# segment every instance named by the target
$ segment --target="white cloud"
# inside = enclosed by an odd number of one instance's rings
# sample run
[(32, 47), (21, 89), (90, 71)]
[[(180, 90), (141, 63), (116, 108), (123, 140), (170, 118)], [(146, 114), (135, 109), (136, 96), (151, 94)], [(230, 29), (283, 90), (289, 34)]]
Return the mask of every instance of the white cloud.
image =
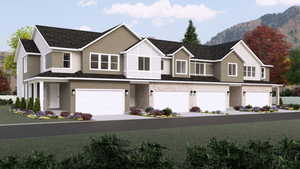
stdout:
[(139, 23), (139, 21), (135, 19), (131, 21), (126, 25), (129, 26), (131, 28), (132, 28)]
[(162, 25), (164, 21), (171, 19), (192, 19), (198, 21), (202, 21), (212, 19), (220, 12), (209, 8), (203, 4), (191, 4), (187, 5), (171, 4), (170, 0), (159, 0), (151, 4), (147, 5), (143, 3), (137, 3), (133, 4), (129, 3), (116, 3), (112, 5), (109, 9), (104, 9), (104, 13), (111, 15), (119, 14), (120, 15), (127, 15), (134, 18), (139, 19), (151, 19), (154, 24), (158, 25)]
[(295, 5), (300, 4), (300, 1), (298, 0), (256, 0), (256, 4), (262, 6), (268, 6), (283, 5)]
[(79, 6), (82, 7), (94, 6), (97, 5), (97, 1), (95, 0), (80, 0), (78, 3)]
[(84, 25), (83, 25), (79, 27), (80, 30), (87, 31), (91, 31), (93, 29), (91, 27)]

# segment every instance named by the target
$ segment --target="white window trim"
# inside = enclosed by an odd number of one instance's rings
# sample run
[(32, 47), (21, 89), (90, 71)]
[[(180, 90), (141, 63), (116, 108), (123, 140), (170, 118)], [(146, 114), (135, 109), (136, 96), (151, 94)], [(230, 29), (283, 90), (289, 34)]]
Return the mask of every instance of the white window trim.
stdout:
[[(266, 79), (266, 68), (262, 67), (261, 68), (261, 79)], [(262, 76), (262, 69), (264, 73), (263, 75), (265, 76)]]
[[(137, 71), (140, 72), (151, 72), (151, 57), (149, 56), (138, 55), (137, 59), (138, 57), (137, 64)], [(149, 70), (139, 70), (139, 65), (138, 61), (140, 57), (145, 58), (149, 58)]]
[(26, 73), (28, 72), (28, 57), (26, 54), (23, 58), (23, 72)]
[(62, 63), (63, 61), (63, 67), (64, 65), (64, 60), (65, 62), (64, 58), (64, 54), (66, 53), (70, 54), (70, 67), (68, 68), (62, 67), (62, 69), (72, 69), (72, 53), (71, 52), (63, 52), (63, 54), (62, 61), (63, 59)]
[[(175, 73), (179, 75), (187, 75), (188, 73), (188, 69), (187, 60), (177, 59), (176, 59), (174, 68), (176, 65), (176, 72)], [(178, 73), (177, 62), (185, 62), (186, 63), (185, 66), (186, 64), (185, 69), (185, 73)]]
[[(228, 63), (227, 70), (227, 75), (231, 77), (237, 77), (238, 75), (238, 67), (237, 63)], [(229, 73), (229, 69), (230, 65), (235, 65), (235, 67), (236, 71), (235, 69), (236, 74), (234, 75), (230, 75)]]
[[(115, 71), (115, 72), (120, 71), (120, 55), (118, 54), (110, 54), (102, 53), (90, 52), (89, 59), (89, 68), (90, 70), (103, 71)], [(107, 55), (108, 57), (108, 69), (101, 69), (101, 56), (103, 55)], [(97, 55), (98, 55), (98, 66), (97, 70), (96, 68), (91, 68), (91, 56), (92, 54)], [(117, 69), (115, 70), (116, 69), (111, 69), (111, 56), (117, 56), (118, 58), (118, 62)]]
[[(248, 66), (244, 65), (245, 68), (246, 66), (246, 75), (243, 77), (248, 78), (256, 78), (256, 73), (257, 71), (256, 66)], [(255, 67), (255, 76), (252, 76), (253, 71), (253, 67)], [(248, 67), (252, 67), (250, 69), (250, 76), (248, 76)], [(243, 76), (244, 74), (244, 67), (243, 69)]]
[[(207, 63), (195, 62), (191, 62), (191, 64), (195, 64), (195, 66), (194, 70), (195, 68), (194, 72), (196, 73), (191, 73), (191, 75), (196, 76), (210, 76), (213, 74), (207, 74), (206, 70), (207, 66)], [(204, 70), (203, 74), (199, 73), (201, 74), (197, 74), (196, 71), (196, 64), (203, 64), (204, 66)]]

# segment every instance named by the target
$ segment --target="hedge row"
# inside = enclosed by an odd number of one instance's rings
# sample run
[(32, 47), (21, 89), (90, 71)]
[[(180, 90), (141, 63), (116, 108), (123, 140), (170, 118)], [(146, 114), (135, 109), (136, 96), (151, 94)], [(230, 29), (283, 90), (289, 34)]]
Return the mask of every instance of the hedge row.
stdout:
[(0, 168), (13, 169), (62, 169), (149, 169), (171, 169), (175, 168), (190, 169), (298, 169), (300, 165), (300, 142), (289, 139), (284, 139), (277, 144), (272, 144), (268, 141), (250, 141), (246, 144), (242, 145), (223, 140), (219, 141), (213, 138), (206, 146), (197, 145), (188, 147), (187, 150), (186, 159), (180, 164), (176, 164), (171, 160), (166, 157), (165, 152), (166, 148), (158, 144), (148, 143), (144, 143), (133, 148), (128, 141), (122, 140), (114, 136), (104, 136), (98, 139), (91, 139), (89, 145), (85, 146), (81, 152), (76, 155), (69, 157), (59, 161), (55, 159), (53, 155), (36, 152), (30, 155), (21, 157), (11, 156), (0, 160)]

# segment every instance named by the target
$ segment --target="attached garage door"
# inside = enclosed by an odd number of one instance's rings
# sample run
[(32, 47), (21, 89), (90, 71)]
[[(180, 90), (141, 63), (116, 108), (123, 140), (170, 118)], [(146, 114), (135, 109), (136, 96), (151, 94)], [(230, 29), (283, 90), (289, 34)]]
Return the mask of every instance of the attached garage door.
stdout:
[(124, 114), (125, 110), (125, 97), (124, 90), (120, 89), (108, 89), (110, 90), (102, 89), (76, 89), (76, 99), (75, 97), (76, 103), (75, 108), (76, 112), (80, 112), (89, 113), (93, 114), (94, 116), (101, 115), (111, 115)]
[(187, 92), (154, 92), (153, 95), (153, 104), (155, 109), (163, 109), (168, 107), (172, 109), (175, 112), (188, 112), (189, 110), (189, 93)]
[(270, 94), (267, 92), (246, 92), (245, 97), (245, 101), (246, 105), (250, 105), (255, 106), (262, 107), (266, 105), (270, 105)]
[(202, 111), (217, 111), (215, 110), (225, 111), (227, 106), (227, 94), (224, 92), (197, 92), (197, 98), (198, 108), (199, 106)]

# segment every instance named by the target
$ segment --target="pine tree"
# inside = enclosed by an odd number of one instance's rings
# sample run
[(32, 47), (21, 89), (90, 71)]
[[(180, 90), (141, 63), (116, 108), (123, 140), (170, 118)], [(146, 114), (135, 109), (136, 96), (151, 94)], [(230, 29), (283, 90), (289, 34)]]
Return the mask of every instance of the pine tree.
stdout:
[(26, 110), (27, 106), (26, 105), (26, 101), (24, 97), (21, 99), (21, 103), (20, 107), (22, 110)]
[(29, 98), (28, 102), (27, 107), (28, 110), (32, 110), (34, 105), (33, 98)]
[(34, 104), (33, 111), (35, 112), (39, 112), (40, 110), (40, 103), (39, 98), (36, 98)]
[(200, 44), (200, 39), (199, 41), (198, 36), (196, 32), (196, 29), (193, 24), (192, 20), (189, 20), (189, 24), (183, 39), (182, 42), (186, 44)]
[(20, 109), (21, 108), (20, 104), (20, 100), (18, 96), (16, 99), (15, 106), (16, 109)]

